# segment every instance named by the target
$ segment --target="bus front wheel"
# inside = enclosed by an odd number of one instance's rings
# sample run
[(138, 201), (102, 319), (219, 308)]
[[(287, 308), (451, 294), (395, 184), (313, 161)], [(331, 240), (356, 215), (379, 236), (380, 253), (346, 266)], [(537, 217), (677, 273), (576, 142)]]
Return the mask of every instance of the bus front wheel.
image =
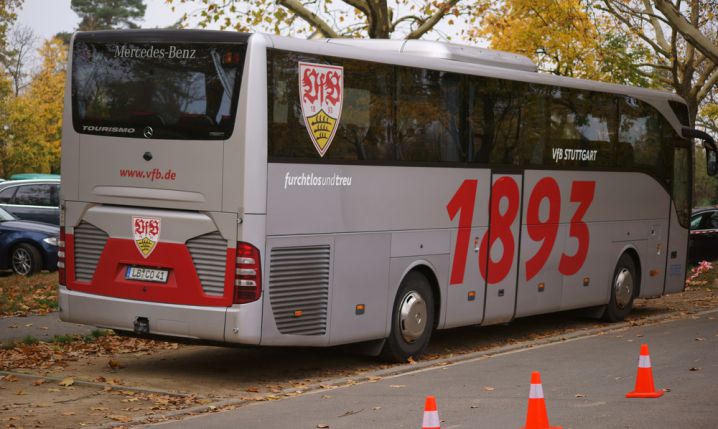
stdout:
[(415, 358), (421, 355), (428, 345), (434, 325), (434, 299), (430, 284), (424, 275), (416, 271), (411, 271), (406, 275), (400, 286), (393, 306), (391, 330), (380, 356), (386, 360), (396, 362), (405, 362), (410, 358)]
[(636, 268), (633, 258), (625, 252), (619, 259), (614, 272), (611, 284), (611, 297), (609, 302), (606, 306), (603, 316), (604, 321), (615, 322), (622, 321), (630, 312), (632, 308), (633, 302), (638, 285), (638, 280)]

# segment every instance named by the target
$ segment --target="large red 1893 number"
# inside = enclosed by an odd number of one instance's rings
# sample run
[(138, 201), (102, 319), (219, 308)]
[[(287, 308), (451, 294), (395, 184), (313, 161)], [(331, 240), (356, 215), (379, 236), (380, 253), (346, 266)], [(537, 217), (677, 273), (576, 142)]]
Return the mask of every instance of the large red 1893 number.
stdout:
[(575, 238), (578, 242), (578, 248), (576, 252), (573, 256), (568, 256), (564, 253), (561, 257), (559, 264), (559, 271), (565, 275), (572, 275), (579, 271), (585, 260), (587, 255), (589, 242), (589, 231), (587, 226), (583, 221), (583, 217), (591, 204), (595, 193), (595, 182), (591, 181), (575, 181), (572, 186), (570, 200), (572, 202), (578, 202), (579, 206), (571, 220), (569, 232), (569, 236)]
[[(480, 249), (478, 262), (481, 275), (488, 283), (493, 284), (497, 283), (507, 276), (513, 264), (513, 257), (515, 246), (515, 241), (511, 229), (519, 210), (519, 190), (515, 181), (509, 177), (501, 177), (493, 184), (491, 200), (490, 225), (489, 233), (483, 237)], [(501, 240), (503, 251), (502, 256), (497, 262), (490, 257), (495, 242)], [(505, 213), (500, 212), (500, 203), (505, 199), (508, 203)]]
[[(478, 257), (479, 270), (483, 278), (491, 285), (503, 280), (511, 270), (516, 242), (511, 229), (518, 213), (520, 193), (516, 181), (509, 177), (501, 177), (493, 185), (492, 190), (489, 232), (483, 237)], [(560, 189), (555, 179), (546, 176), (537, 182), (529, 197), (526, 225), (529, 238), (541, 244), (537, 252), (525, 262), (526, 281), (535, 276), (543, 269), (551, 254), (557, 238), (561, 209), (561, 200)], [(446, 207), (451, 221), (460, 212), (459, 227), (451, 271), (450, 284), (458, 284), (463, 283), (469, 246), (471, 228), (478, 184), (478, 180), (470, 179), (463, 182)], [(588, 226), (582, 221), (595, 196), (595, 181), (574, 181), (571, 188), (570, 203), (579, 203), (569, 226), (569, 236), (577, 240), (577, 250), (572, 256), (562, 253), (559, 263), (559, 271), (565, 275), (572, 275), (579, 271), (586, 259), (590, 238)], [(501, 257), (496, 261), (489, 256), (496, 241), (501, 241), (503, 250)], [(549, 212), (545, 219), (540, 219), (540, 209), (545, 200)], [(501, 212), (499, 206), (504, 199), (507, 203), (505, 212)]]
[(455, 255), (451, 271), (450, 284), (458, 284), (463, 283), (466, 262), (470, 237), (471, 222), (473, 217), (473, 211), (476, 195), (478, 180), (465, 180), (447, 205), (447, 209), (450, 219), (453, 220), (457, 213), (461, 211), (459, 219), (459, 226), (455, 251)]

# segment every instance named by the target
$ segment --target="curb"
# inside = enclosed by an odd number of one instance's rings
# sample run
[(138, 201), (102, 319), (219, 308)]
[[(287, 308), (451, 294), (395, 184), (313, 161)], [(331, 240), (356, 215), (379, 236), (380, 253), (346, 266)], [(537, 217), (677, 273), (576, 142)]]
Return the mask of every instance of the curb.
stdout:
[[(149, 388), (140, 388), (128, 386), (105, 383), (92, 382), (73, 379), (73, 385), (88, 387), (93, 387), (120, 391), (122, 390), (143, 393), (159, 394), (177, 397), (188, 397), (193, 395), (180, 393), (172, 392)], [(39, 379), (60, 382), (64, 380), (63, 378), (48, 376), (43, 376), (32, 374), (28, 374), (19, 372), (5, 371), (0, 370), (0, 375), (5, 376), (14, 376), (19, 378), (23, 378), (39, 380)]]

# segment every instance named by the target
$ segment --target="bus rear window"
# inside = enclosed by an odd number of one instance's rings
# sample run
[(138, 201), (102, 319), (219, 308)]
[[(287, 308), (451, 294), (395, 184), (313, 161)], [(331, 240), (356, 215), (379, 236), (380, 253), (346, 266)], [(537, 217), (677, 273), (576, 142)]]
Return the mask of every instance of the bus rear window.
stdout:
[(190, 139), (203, 140), (226, 139), (232, 134), (246, 46), (237, 44), (157, 43), (97, 43), (75, 42), (73, 54), (72, 83), (73, 127), (79, 133), (111, 136), (162, 139)]

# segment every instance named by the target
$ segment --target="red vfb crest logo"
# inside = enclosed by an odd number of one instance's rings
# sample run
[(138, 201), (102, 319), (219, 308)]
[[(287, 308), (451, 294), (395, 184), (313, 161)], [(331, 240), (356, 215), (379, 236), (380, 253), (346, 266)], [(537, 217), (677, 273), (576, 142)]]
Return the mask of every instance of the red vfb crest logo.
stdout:
[(159, 240), (161, 223), (161, 218), (132, 217), (133, 236), (135, 244), (142, 255), (146, 258), (153, 252)]
[(319, 154), (323, 157), (329, 148), (337, 130), (341, 115), (343, 100), (343, 67), (299, 62), (299, 85), (303, 118), (310, 137)]

